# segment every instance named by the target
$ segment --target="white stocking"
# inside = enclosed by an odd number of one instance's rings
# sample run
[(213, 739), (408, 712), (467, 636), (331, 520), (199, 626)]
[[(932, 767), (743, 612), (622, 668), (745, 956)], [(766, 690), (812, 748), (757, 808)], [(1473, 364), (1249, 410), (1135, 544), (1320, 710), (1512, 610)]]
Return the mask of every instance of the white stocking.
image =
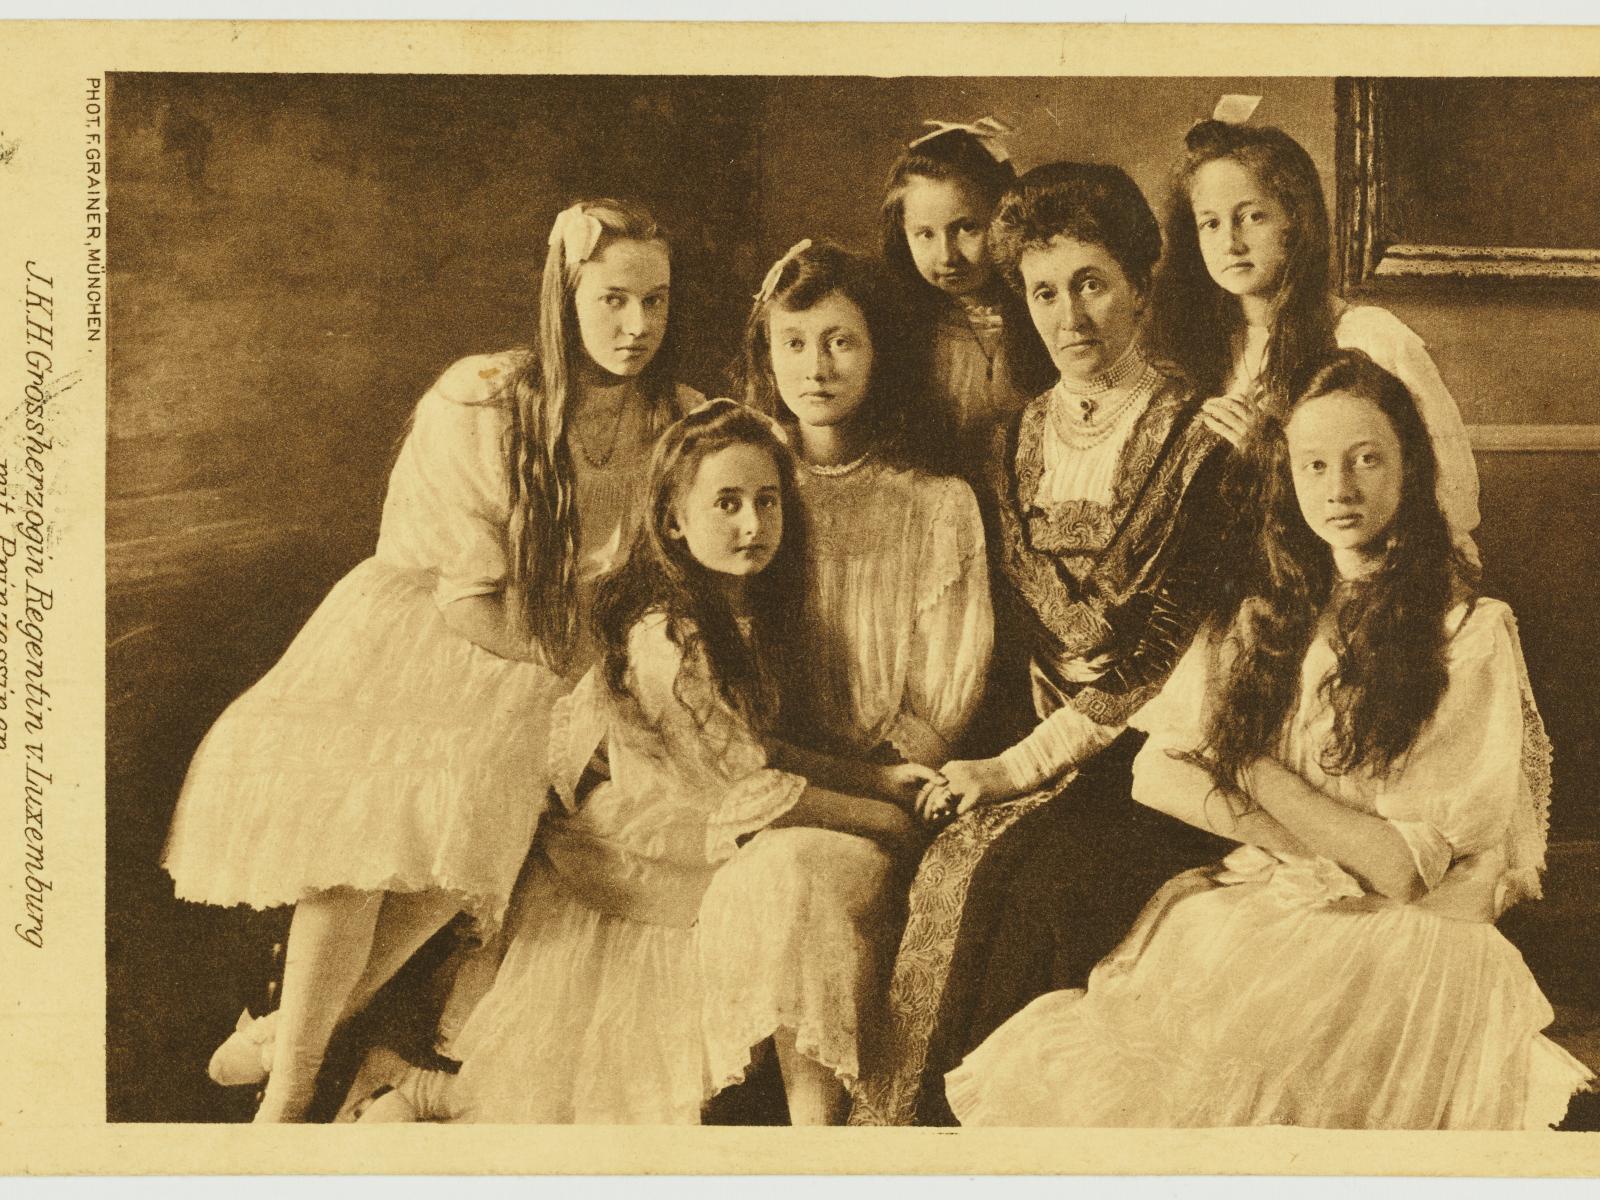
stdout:
[(284, 977), (271, 1074), (256, 1121), (261, 1123), (298, 1122), (304, 1118), (328, 1042), (371, 953), (375, 928), (385, 895), (341, 888), (313, 894), (298, 902), (290, 927), (285, 958)]
[(371, 1003), (377, 993), (426, 941), (460, 911), (460, 901), (451, 895), (437, 890), (411, 893), (390, 893), (385, 896), (373, 935), (369, 956), (364, 970), (351, 991), (338, 1020), (340, 1027)]
[(849, 1097), (844, 1085), (831, 1070), (799, 1052), (796, 1047), (795, 1030), (785, 1027), (776, 1031), (773, 1036), (789, 1109), (791, 1125), (841, 1125), (846, 1117)]

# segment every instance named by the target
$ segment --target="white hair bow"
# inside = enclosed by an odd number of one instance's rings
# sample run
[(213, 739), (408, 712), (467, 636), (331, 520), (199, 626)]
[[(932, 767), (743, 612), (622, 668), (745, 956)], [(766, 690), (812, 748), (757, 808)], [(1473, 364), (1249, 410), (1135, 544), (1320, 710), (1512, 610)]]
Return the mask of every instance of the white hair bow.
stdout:
[(1243, 124), (1249, 120), (1261, 102), (1262, 97), (1258, 96), (1228, 94), (1221, 96), (1211, 116), (1213, 120), (1233, 125)]
[(593, 253), (603, 232), (602, 223), (580, 204), (574, 204), (557, 215), (551, 229), (548, 241), (551, 248), (560, 245), (564, 263), (568, 266), (576, 266), (587, 260)]
[(808, 238), (795, 243), (786, 253), (775, 262), (766, 274), (760, 288), (754, 297), (757, 303), (766, 303), (771, 299), (778, 285), (779, 279), (785, 267), (812, 246), (812, 241)]
[(1009, 162), (1009, 153), (998, 140), (1013, 133), (1013, 129), (993, 116), (986, 116), (973, 122), (963, 123), (929, 120), (924, 121), (923, 125), (933, 127), (931, 131), (907, 143), (909, 149), (952, 132), (963, 132), (975, 137), (997, 162)]

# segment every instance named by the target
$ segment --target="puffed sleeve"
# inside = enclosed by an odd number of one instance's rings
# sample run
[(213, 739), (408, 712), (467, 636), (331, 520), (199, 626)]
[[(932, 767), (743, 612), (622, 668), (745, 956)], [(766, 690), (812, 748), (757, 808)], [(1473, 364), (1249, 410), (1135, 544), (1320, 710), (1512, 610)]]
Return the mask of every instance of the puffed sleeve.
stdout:
[(400, 556), (410, 564), (436, 570), (435, 600), (441, 607), (463, 597), (494, 594), (501, 589), (507, 572), (506, 529), (509, 503), (504, 459), (510, 384), (518, 363), (514, 354), (470, 356), (450, 366), (421, 399), (391, 476), (382, 537), (403, 548)]
[(1436, 493), (1455, 541), (1476, 560), (1476, 547), (1471, 536), (1480, 523), (1478, 476), (1469, 437), (1454, 399), (1445, 384), (1421, 337), (1387, 310), (1374, 306), (1359, 306), (1347, 310), (1338, 323), (1336, 338), (1342, 348), (1359, 349), (1404, 383), (1414, 398), (1433, 444), (1438, 470)]
[(1133, 797), (1137, 802), (1199, 828), (1212, 828), (1205, 817), (1206, 807), (1223, 801), (1211, 777), (1200, 767), (1172, 756), (1196, 751), (1205, 735), (1206, 701), (1218, 658), (1214, 636), (1203, 634), (1194, 639), (1158, 693), (1130, 717), (1129, 726), (1147, 733), (1148, 737), (1133, 763)]
[(1509, 609), (1499, 601), (1480, 600), (1448, 644), (1448, 684), (1435, 712), (1390, 778), (1379, 785), (1376, 808), (1406, 840), (1423, 881), (1430, 889), (1438, 884), (1453, 860), (1503, 845), (1519, 791), (1523, 725), (1518, 669)]
[(923, 538), (916, 566), (914, 623), (910, 640), (905, 695), (887, 738), (907, 760), (935, 765), (946, 761), (981, 701), (993, 645), (994, 623), (982, 522), (972, 488), (957, 478), (940, 478), (934, 482), (932, 511), (922, 516)]
[(751, 728), (719, 695), (710, 678), (703, 654), (692, 650), (687, 656), (672, 638), (666, 616), (655, 612), (642, 619), (630, 634), (628, 687), (644, 723), (659, 737), (664, 761), (658, 765), (682, 796), (690, 797), (706, 811), (706, 855), (709, 862), (722, 862), (733, 855), (740, 837), (761, 829), (794, 806), (807, 785), (804, 778), (769, 767), (765, 749)]

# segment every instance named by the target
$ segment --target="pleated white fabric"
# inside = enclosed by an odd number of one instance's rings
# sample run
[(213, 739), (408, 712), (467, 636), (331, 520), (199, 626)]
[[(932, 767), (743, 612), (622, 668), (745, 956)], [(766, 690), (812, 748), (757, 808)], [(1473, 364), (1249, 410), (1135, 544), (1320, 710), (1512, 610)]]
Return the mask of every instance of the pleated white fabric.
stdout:
[[(1241, 847), (1217, 866), (1180, 875), (1153, 898), (1121, 947), (1096, 968), (1085, 988), (1045, 994), (1002, 1026), (947, 1077), (947, 1097), (963, 1124), (1163, 1127), (1283, 1124), (1343, 1128), (1541, 1129), (1561, 1119), (1571, 1095), (1591, 1078), (1588, 1068), (1540, 1034), (1554, 1014), (1518, 952), (1492, 925), (1505, 896), (1506, 850), (1518, 797), (1524, 725), (1511, 611), (1498, 601), (1482, 600), (1457, 628), (1448, 651), (1449, 684), (1434, 717), (1390, 778), (1325, 774), (1319, 763), (1332, 721), (1316, 690), (1333, 659), (1325, 643), (1314, 644), (1303, 670), (1300, 704), (1285, 734), (1280, 761), (1338, 800), (1389, 821), (1409, 845), (1429, 893), (1410, 905), (1370, 894), (1337, 864)], [(1151, 736), (1136, 765), (1135, 795), (1179, 815), (1208, 801), (1167, 754), (1196, 745), (1207, 698), (1210, 649), (1202, 642), (1190, 650), (1162, 693), (1136, 720)]]
[[(511, 401), (508, 385), (524, 361), (519, 351), (466, 358), (449, 367), (419, 403), (389, 481), (377, 551), (336, 585), (270, 672), (224, 712), (198, 749), (185, 780), (162, 860), (183, 900), (261, 908), (294, 903), (308, 893), (339, 886), (398, 892), (438, 889), (454, 893), (486, 929), (499, 922), (531, 842), (546, 795), (545, 764), (551, 705), (573, 685), (542, 664), (501, 659), (449, 630), (439, 610), (457, 598), (498, 593), (505, 580), (509, 502), (504, 459)], [(593, 579), (614, 561), (636, 520), (631, 494), (643, 445), (620, 451), (607, 468), (578, 471), (582, 603), (591, 595)]]
[[(685, 659), (658, 616), (641, 621), (630, 641), (629, 699), (618, 698), (593, 671), (557, 707), (549, 771), (562, 805), (548, 814), (505, 930), (510, 946), (491, 990), (477, 1005), (454, 1045), (464, 1065), (450, 1085), (446, 1115), (455, 1120), (516, 1123), (693, 1124), (712, 1088), (701, 1024), (703, 993), (693, 927), (705, 889), (742, 837), (774, 820), (798, 801), (806, 781), (767, 767), (762, 745), (712, 690), (699, 655)], [(576, 789), (595, 747), (604, 739), (611, 777), (580, 798)]]

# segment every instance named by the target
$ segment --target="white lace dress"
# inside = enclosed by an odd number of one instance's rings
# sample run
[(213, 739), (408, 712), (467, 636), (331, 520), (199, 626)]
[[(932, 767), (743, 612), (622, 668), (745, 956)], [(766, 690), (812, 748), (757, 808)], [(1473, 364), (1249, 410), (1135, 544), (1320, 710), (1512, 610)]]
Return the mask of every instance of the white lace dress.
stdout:
[[(438, 889), (454, 893), (487, 930), (500, 920), (544, 803), (544, 753), (551, 706), (586, 665), (562, 678), (542, 665), (499, 658), (448, 629), (439, 610), (457, 598), (498, 593), (506, 576), (508, 382), (523, 363), (520, 351), (466, 358), (451, 366), (422, 398), (390, 477), (376, 553), (338, 582), (269, 673), (228, 708), (202, 741), (187, 775), (162, 858), (181, 900), (261, 908), (294, 903), (307, 893), (339, 886), (399, 892)], [(620, 449), (603, 470), (582, 463), (577, 472), (581, 607), (586, 609), (594, 579), (617, 559), (636, 521), (633, 489), (648, 443)]]
[[(809, 700), (805, 720), (813, 747), (844, 757), (898, 759), (942, 766), (980, 701), (994, 635), (982, 526), (974, 496), (966, 483), (869, 460), (843, 475), (802, 470), (801, 489), (810, 542), (802, 691)], [(873, 841), (823, 829), (785, 828), (760, 833), (717, 875), (702, 907), (698, 938), (706, 982), (706, 1035), (714, 1084), (722, 1087), (742, 1079), (755, 1047), (782, 1027), (794, 1030), (799, 1051), (834, 1071), (849, 1086), (859, 1078), (859, 1038), (881, 1001), (887, 964), (898, 930), (895, 861)]]
[[(1449, 683), (1438, 709), (1396, 771), (1382, 781), (1362, 772), (1329, 777), (1319, 762), (1333, 716), (1316, 692), (1334, 658), (1325, 640), (1314, 643), (1303, 666), (1299, 704), (1286, 731), (1280, 760), (1308, 782), (1351, 807), (1387, 819), (1409, 845), (1428, 893), (1411, 905), (1371, 894), (1331, 860), (1277, 855), (1245, 845), (1216, 866), (1179, 875), (1152, 899), (1122, 945), (1098, 965), (1085, 988), (1048, 993), (1003, 1025), (946, 1078), (950, 1105), (964, 1124), (1165, 1127), (1289, 1124), (1338, 1128), (1539, 1129), (1560, 1120), (1571, 1094), (1589, 1078), (1587, 1068), (1540, 1034), (1554, 1014), (1517, 951), (1492, 924), (1507, 901), (1536, 892), (1547, 812), (1548, 746), (1531, 699), (1509, 608), (1483, 599), (1458, 626), (1448, 650)], [(1151, 734), (1136, 763), (1135, 798), (1191, 820), (1216, 798), (1198, 773), (1167, 754), (1196, 747), (1203, 731), (1211, 651), (1203, 642), (1192, 647), (1161, 693), (1134, 721)]]
[[(642, 620), (630, 636), (627, 698), (614, 696), (595, 668), (556, 709), (548, 772), (562, 804), (548, 813), (506, 924), (508, 949), (493, 986), (473, 1011), (455, 1045), (463, 1063), (459, 1075), (433, 1077), (435, 1115), (465, 1121), (513, 1123), (694, 1124), (710, 1091), (700, 1018), (702, 996), (692, 928), (705, 888), (741, 838), (785, 813), (804, 792), (805, 779), (769, 768), (761, 745), (712, 687), (701, 654), (685, 657), (657, 613)], [(580, 795), (579, 784), (595, 750), (604, 742), (610, 777)]]

